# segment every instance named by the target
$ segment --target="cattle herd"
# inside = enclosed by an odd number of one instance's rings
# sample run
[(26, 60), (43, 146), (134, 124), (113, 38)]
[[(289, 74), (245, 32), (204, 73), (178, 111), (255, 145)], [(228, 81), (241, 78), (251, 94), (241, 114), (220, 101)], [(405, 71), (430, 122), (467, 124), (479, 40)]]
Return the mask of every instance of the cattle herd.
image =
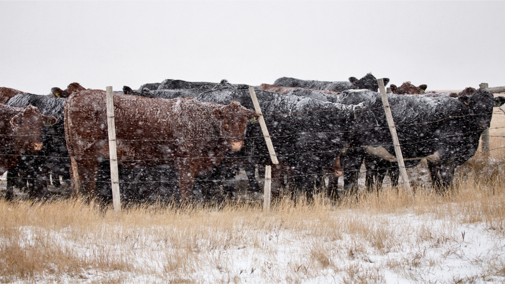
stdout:
[[(241, 168), (248, 176), (250, 192), (260, 192), (256, 172), (272, 162), (253, 106), (248, 85), (232, 84), (223, 79), (220, 83), (193, 82), (168, 79), (160, 83), (145, 84), (136, 90), (124, 85), (122, 92), (114, 92), (114, 103), (117, 150), (122, 198), (132, 202), (152, 200), (152, 196), (186, 202), (219, 200), (233, 195), (235, 187), (231, 182)], [(392, 141), (376, 79), (371, 73), (360, 79), (352, 77), (347, 81), (330, 82), (282, 77), (272, 83), (254, 87), (279, 163), (273, 166), (273, 196), (282, 187), (302, 191), (311, 199), (315, 188), (324, 187), (331, 198), (338, 198), (339, 192), (354, 193), (358, 187), (358, 174), (363, 163), (366, 168), (366, 189), (380, 189), (385, 176), (389, 175), (394, 186), (398, 184), (398, 168)], [(60, 179), (69, 187), (72, 194), (90, 199), (98, 197), (107, 202), (110, 197), (109, 151), (105, 91), (85, 88), (72, 82), (65, 90), (55, 86), (49, 95), (30, 94), (10, 88), (0, 87), (0, 175), (7, 171), (7, 199), (12, 199), (14, 187), (28, 192), (30, 198), (48, 198), (48, 184), (60, 187)], [(455, 169), (471, 158), (476, 153), (481, 133), (490, 126), (493, 108), (505, 104), (505, 97), (495, 97), (485, 90), (469, 88), (458, 94), (426, 92), (427, 85), (414, 86), (409, 81), (398, 87), (391, 84), (392, 93), (388, 96), (406, 166), (414, 167), (423, 159), (427, 160), (433, 187), (439, 193), (452, 186)], [(344, 188), (338, 191), (338, 176), (343, 176)], [(322, 177), (329, 173), (329, 181)]]

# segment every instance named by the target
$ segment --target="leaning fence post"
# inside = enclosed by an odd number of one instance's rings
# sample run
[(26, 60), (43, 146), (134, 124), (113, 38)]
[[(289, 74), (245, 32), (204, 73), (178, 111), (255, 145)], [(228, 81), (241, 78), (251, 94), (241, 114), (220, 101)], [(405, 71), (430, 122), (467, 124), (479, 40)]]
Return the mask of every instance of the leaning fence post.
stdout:
[[(481, 137), (482, 153), (487, 156), (489, 156), (490, 152), (490, 139), (489, 128), (488, 128), (482, 132)], [(480, 89), (487, 90), (489, 87), (488, 83), (482, 83), (479, 85)]]
[[(277, 164), (279, 163), (277, 159), (269, 133), (258, 101), (253, 87), (250, 85), (249, 90), (253, 103), (255, 110), (259, 115), (259, 119), (258, 119), (269, 153), (273, 164)], [(271, 170), (270, 166), (266, 166), (265, 173), (264, 201), (265, 206), (267, 203), (269, 207), (264, 207), (264, 210), (269, 211), (270, 206), (271, 192)]]
[(378, 82), (384, 108), (387, 120), (392, 137), (396, 156), (401, 176), (404, 182), (404, 186), (409, 194), (411, 193), (411, 190), (408, 176), (406, 170), (401, 149), (400, 146), (399, 141), (393, 119), (386, 92), (383, 79), (377, 79)]
[(111, 181), (114, 209), (117, 213), (121, 211), (121, 207), (119, 185), (118, 171), (117, 154), (114, 113), (113, 94), (111, 85), (106, 87), (107, 115), (108, 128), (109, 146), (110, 159)]

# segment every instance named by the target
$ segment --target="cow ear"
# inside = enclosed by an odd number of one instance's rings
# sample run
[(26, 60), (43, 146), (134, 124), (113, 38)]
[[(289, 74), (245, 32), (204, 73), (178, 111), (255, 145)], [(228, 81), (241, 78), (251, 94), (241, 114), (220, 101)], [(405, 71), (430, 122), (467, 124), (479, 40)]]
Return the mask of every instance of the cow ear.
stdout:
[(128, 86), (123, 86), (123, 93), (126, 94), (133, 94), (133, 90)]
[(501, 97), (496, 97), (495, 99), (495, 103), (496, 101), (495, 107), (501, 107), (504, 103), (505, 105), (505, 97), (499, 96)]
[(395, 84), (391, 84), (390, 86), (391, 92), (396, 94), (397, 90), (397, 86)]
[(425, 84), (423, 84), (419, 86), (419, 90), (420, 89), (424, 91), (426, 91), (427, 87), (427, 85)]
[(231, 109), (233, 110), (237, 110), (241, 108), (241, 104), (239, 102), (235, 101), (231, 101), (230, 104)]
[(349, 80), (351, 83), (355, 85), (358, 80), (356, 77), (350, 77)]
[(61, 96), (63, 92), (63, 90), (61, 90), (61, 89), (57, 87), (53, 87), (51, 90), (51, 93), (56, 97), (61, 97)]
[(58, 121), (55, 117), (51, 116), (47, 116), (43, 115), (42, 118), (43, 116), (43, 121), (45, 126), (48, 127), (56, 124)]
[(23, 115), (24, 114), (20, 113), (16, 115), (10, 120), (10, 124), (14, 127), (20, 127), (22, 125), (23, 119)]
[(467, 96), (462, 96), (458, 97), (458, 100), (461, 102), (466, 105), (469, 105), (469, 97)]
[(212, 111), (212, 115), (216, 118), (220, 120), (224, 119), (224, 114), (222, 110), (220, 109), (222, 108), (217, 108), (213, 110)]
[(383, 78), (384, 86), (387, 86), (388, 82), (389, 84), (390, 79), (388, 78)]
[(69, 94), (69, 95), (76, 91), (87, 90), (83, 87), (79, 84), (80, 83), (74, 82), (72, 83), (67, 86), (67, 90)]

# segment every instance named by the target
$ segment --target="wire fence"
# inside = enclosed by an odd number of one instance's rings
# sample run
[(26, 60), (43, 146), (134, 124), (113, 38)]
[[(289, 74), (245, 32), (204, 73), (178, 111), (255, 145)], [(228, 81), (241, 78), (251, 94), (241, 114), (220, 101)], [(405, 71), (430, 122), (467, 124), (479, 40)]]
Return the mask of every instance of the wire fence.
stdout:
[[(144, 143), (155, 142), (167, 143), (171, 142), (184, 140), (184, 142), (188, 142), (205, 140), (207, 141), (219, 138), (217, 135), (213, 137), (201, 137), (190, 139), (185, 138), (169, 139), (125, 139), (117, 138), (118, 143), (129, 143), (140, 142)], [(308, 135), (317, 136), (327, 134), (343, 135), (357, 131), (353, 128), (352, 130), (335, 132), (335, 131), (296, 132), (287, 134), (271, 134), (270, 136), (276, 145), (276, 139), (282, 139), (304, 135)], [(399, 129), (421, 125), (435, 124), (449, 120), (470, 118), (476, 116), (476, 114), (470, 114), (458, 116), (448, 116), (435, 120), (412, 123), (397, 123), (395, 128)], [(400, 140), (402, 147), (439, 141), (440, 140), (452, 138), (460, 136), (460, 134), (440, 136), (430, 139), (417, 139), (416, 141), (408, 142)], [(293, 157), (308, 153), (313, 154), (330, 154), (334, 155), (336, 160), (338, 154), (343, 149), (332, 149), (321, 151), (308, 151), (305, 153), (283, 153), (280, 158)], [(350, 110), (315, 110), (313, 111), (295, 112), (268, 114), (264, 114), (264, 117), (304, 115), (310, 112), (320, 112), (325, 111), (342, 112)], [(226, 160), (249, 160), (257, 158), (264, 158), (269, 156), (268, 152), (264, 150), (264, 154), (252, 155), (247, 155), (227, 156)], [(124, 159), (129, 163), (140, 163), (148, 161), (161, 162), (167, 161), (162, 158), (153, 158), (151, 159)], [(36, 158), (68, 159), (68, 156), (61, 156), (33, 154)], [(151, 184), (157, 181), (132, 181), (122, 180), (120, 184)], [(303, 174), (288, 174), (289, 178), (304, 177), (310, 177), (316, 175), (313, 173)], [(375, 125), (369, 129), (373, 129), (373, 131), (385, 130), (390, 127), (387, 125)], [(374, 144), (374, 146), (393, 147), (393, 142), (381, 143)], [(361, 108), (353, 110), (355, 112), (377, 110), (379, 108)], [(224, 179), (207, 179), (203, 178), (198, 181), (211, 182), (220, 182)], [(505, 113), (502, 109), (496, 110), (493, 110), (493, 116), (501, 115), (505, 115)], [(248, 136), (245, 140), (258, 139), (264, 139), (262, 134), (257, 136)], [(190, 160), (209, 159), (209, 156), (191, 157), (186, 159)], [(362, 149), (363, 146), (350, 146), (345, 149), (350, 150)], [(65, 135), (54, 135), (49, 138), (65, 139)], [(505, 146), (491, 149), (489, 151), (497, 151), (505, 148)], [(505, 127), (494, 127), (489, 130), (496, 130), (505, 129)], [(98, 142), (91, 139), (78, 139), (87, 142)], [(477, 132), (467, 131), (464, 134), (477, 134)], [(495, 135), (492, 138), (505, 138), (505, 136)], [(85, 182), (93, 182), (97, 180), (81, 180)], [(96, 159), (96, 157), (87, 157), (84, 159)], [(9, 135), (11, 137), (22, 138), (22, 136), (17, 136)], [(388, 169), (396, 168), (396, 166), (389, 166)], [(8, 136), (2, 133), (0, 136)], [(77, 140), (73, 137), (72, 140)], [(4, 155), (9, 157), (9, 154)]]

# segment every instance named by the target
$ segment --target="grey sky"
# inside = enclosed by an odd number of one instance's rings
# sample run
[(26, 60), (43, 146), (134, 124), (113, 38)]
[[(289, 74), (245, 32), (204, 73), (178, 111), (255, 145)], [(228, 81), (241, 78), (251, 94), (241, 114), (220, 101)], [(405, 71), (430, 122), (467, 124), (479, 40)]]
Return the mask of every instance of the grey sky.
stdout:
[(505, 63), (505, 2), (313, 2), (265, 2), (228, 1), (182, 2), (0, 2), (0, 85), (38, 94), (47, 94), (53, 86), (65, 87), (76, 80), (86, 87), (103, 89), (111, 84), (118, 91), (125, 84), (137, 89), (142, 83), (160, 82), (166, 78), (216, 82), (226, 78), (232, 83), (256, 85), (274, 82), (278, 77), (287, 76), (305, 79), (341, 81), (351, 76), (361, 77), (370, 71), (377, 77), (389, 77), (395, 85), (408, 80), (417, 85), (427, 83), (429, 89), (460, 89), (486, 82), (493, 86), (505, 86), (503, 67)]

